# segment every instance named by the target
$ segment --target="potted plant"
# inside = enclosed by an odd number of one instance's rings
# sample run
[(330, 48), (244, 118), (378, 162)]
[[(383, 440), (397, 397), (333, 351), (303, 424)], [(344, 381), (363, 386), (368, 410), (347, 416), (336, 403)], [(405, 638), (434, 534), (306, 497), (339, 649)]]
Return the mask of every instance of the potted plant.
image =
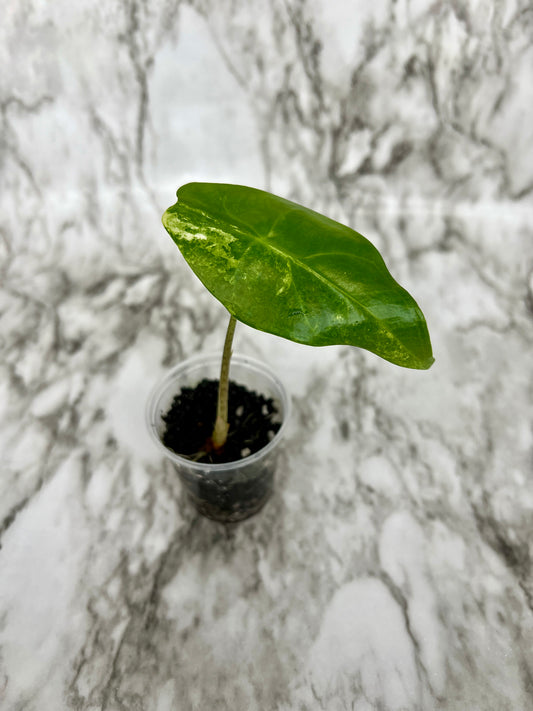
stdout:
[(265, 366), (242, 356), (231, 357), (233, 335), (237, 321), (296, 342), (316, 346), (340, 344), (362, 347), (399, 366), (427, 370), (434, 361), (425, 318), (413, 298), (393, 279), (377, 249), (364, 237), (348, 227), (303, 206), (258, 189), (236, 185), (209, 183), (188, 183), (177, 190), (177, 202), (163, 213), (163, 224), (188, 263), (207, 289), (225, 306), (230, 316), (222, 357), (195, 358), (176, 367), (153, 392), (148, 405), (149, 426), (158, 443), (176, 465), (181, 479), (198, 510), (208, 517), (224, 521), (240, 520), (258, 511), (271, 493), (276, 454), (288, 415), (289, 399), (277, 377)]

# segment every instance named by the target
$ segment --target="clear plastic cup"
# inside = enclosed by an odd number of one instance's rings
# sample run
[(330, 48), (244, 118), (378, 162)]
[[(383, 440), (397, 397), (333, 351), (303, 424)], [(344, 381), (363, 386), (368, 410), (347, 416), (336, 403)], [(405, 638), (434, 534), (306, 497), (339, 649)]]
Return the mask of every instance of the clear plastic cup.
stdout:
[(162, 418), (169, 409), (174, 398), (183, 387), (193, 387), (205, 378), (218, 380), (222, 354), (216, 354), (195, 356), (175, 366), (153, 390), (148, 400), (146, 412), (148, 429), (162, 453), (173, 462), (186, 492), (199, 513), (214, 520), (226, 522), (239, 521), (253, 515), (261, 509), (272, 493), (276, 465), (280, 446), (289, 416), (290, 402), (286, 389), (274, 373), (264, 364), (252, 358), (236, 354), (232, 356), (229, 379), (274, 400), (281, 420), (280, 428), (271, 441), (262, 449), (240, 460), (227, 463), (213, 464), (196, 462), (169, 449), (161, 442), (166, 425)]

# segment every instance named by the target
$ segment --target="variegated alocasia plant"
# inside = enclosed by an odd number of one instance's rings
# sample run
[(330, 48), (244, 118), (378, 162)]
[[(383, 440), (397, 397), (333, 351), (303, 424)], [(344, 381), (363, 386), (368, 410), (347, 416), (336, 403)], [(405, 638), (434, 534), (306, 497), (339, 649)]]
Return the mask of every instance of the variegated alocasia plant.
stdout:
[(231, 346), (236, 319), (254, 328), (297, 342), (315, 346), (343, 344), (364, 348), (393, 363), (407, 368), (428, 369), (434, 361), (427, 326), (422, 312), (412, 297), (393, 279), (377, 249), (358, 232), (308, 208), (261, 190), (237, 185), (209, 183), (188, 183), (177, 190), (178, 201), (163, 214), (163, 224), (190, 266), (206, 287), (229, 310), (230, 318), (222, 362), (217, 417), (211, 445), (220, 450), (225, 442), (227, 433), (227, 394)]

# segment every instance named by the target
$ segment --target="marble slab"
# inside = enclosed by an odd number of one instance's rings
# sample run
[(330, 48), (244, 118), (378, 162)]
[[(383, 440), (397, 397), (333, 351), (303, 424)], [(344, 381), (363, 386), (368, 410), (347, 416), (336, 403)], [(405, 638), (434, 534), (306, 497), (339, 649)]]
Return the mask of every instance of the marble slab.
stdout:
[[(1, 209), (0, 224), (0, 707), (4, 711), (205, 711), (315, 711), (531, 711), (533, 707), (533, 104), (533, 13), (528, 0), (385, 1), (329, 0), (40, 2), (6, 3), (0, 28)], [(191, 180), (241, 183), (273, 191), (353, 226), (377, 245), (395, 277), (414, 295), (427, 317), (437, 362), (427, 373), (401, 369), (349, 346), (313, 349), (238, 326), (234, 349), (268, 362), (290, 389), (294, 405), (273, 497), (260, 514), (240, 524), (221, 525), (197, 516), (184, 497), (172, 466), (162, 458), (149, 439), (143, 414), (149, 391), (166, 370), (189, 355), (220, 349), (227, 316), (190, 271), (159, 223), (178, 186)]]

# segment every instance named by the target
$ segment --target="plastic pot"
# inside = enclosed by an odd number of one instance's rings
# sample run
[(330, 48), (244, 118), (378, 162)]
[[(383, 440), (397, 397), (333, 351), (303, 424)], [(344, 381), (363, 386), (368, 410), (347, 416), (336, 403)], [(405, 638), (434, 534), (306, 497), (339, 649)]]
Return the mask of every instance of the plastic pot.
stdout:
[(160, 450), (174, 465), (182, 484), (190, 499), (200, 514), (217, 521), (230, 522), (242, 520), (258, 512), (266, 502), (272, 493), (277, 460), (290, 409), (290, 401), (284, 386), (273, 372), (264, 364), (252, 358), (236, 354), (231, 358), (230, 379), (275, 401), (281, 420), (280, 429), (269, 443), (262, 449), (242, 459), (230, 463), (213, 464), (196, 462), (169, 449), (161, 441), (166, 425), (162, 418), (169, 408), (175, 396), (186, 386), (193, 387), (205, 378), (219, 380), (221, 354), (194, 356), (174, 367), (153, 390), (147, 404), (146, 412), (148, 429)]

